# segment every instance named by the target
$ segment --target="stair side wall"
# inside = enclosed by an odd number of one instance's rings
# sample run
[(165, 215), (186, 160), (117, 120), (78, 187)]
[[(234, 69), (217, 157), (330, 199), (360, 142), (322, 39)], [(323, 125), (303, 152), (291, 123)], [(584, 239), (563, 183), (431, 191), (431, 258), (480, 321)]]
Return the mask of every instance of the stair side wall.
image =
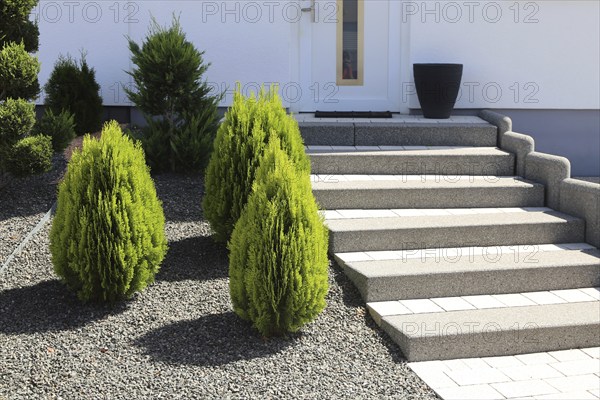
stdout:
[(534, 139), (530, 136), (518, 133), (512, 131), (512, 122), (510, 118), (490, 110), (484, 110), (478, 115), (483, 119), (498, 127), (499, 145), (501, 149), (515, 154), (515, 168), (516, 174), (530, 180), (544, 184), (546, 188), (546, 195), (545, 204), (549, 207), (583, 219), (586, 223), (586, 232), (585, 241), (596, 247), (600, 247), (600, 185), (579, 180), (571, 179), (571, 169), (569, 160), (563, 157), (548, 154), (535, 151)]
[(518, 133), (512, 131), (512, 121), (509, 117), (490, 110), (483, 110), (479, 113), (479, 117), (485, 120), (491, 124), (497, 126), (498, 130), (498, 146), (499, 148), (515, 155), (515, 173), (519, 176), (525, 176), (525, 161), (528, 154), (534, 151), (535, 146), (534, 139), (530, 136)]
[(570, 178), (564, 180), (560, 185), (560, 211), (586, 220), (586, 242), (600, 249), (600, 185)]
[(571, 178), (570, 174), (571, 168), (569, 160), (563, 157), (539, 152), (532, 152), (527, 155), (525, 159), (525, 178), (534, 181), (539, 182), (544, 184), (546, 188), (545, 192), (546, 196), (545, 202), (548, 207), (558, 210), (560, 209), (560, 191), (562, 182), (566, 179)]

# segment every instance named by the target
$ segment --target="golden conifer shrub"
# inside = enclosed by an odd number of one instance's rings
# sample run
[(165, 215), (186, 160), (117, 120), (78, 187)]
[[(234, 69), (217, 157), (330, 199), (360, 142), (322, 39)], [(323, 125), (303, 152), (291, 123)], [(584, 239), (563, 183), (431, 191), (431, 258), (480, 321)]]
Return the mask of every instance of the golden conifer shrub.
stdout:
[(158, 197), (140, 145), (124, 135), (116, 121), (105, 123), (100, 140), (85, 136), (82, 151), (76, 151), (69, 163), (66, 175), (59, 187), (58, 203), (50, 234), (50, 247), (55, 272), (82, 301), (98, 301), (111, 302), (130, 297), (135, 291), (140, 291), (153, 281), (167, 250), (167, 243), (164, 230), (165, 221), (161, 203)]
[(309, 173), (297, 169), (281, 146), (278, 137), (272, 137), (261, 161), (249, 199), (236, 224), (229, 243), (230, 255), (230, 292), (234, 310), (239, 316), (250, 321), (265, 336), (279, 335), (288, 332), (293, 332), (315, 318), (325, 307), (325, 299), (328, 289), (328, 233), (312, 193)]
[(271, 137), (279, 137), (282, 148), (299, 170), (310, 173), (310, 161), (305, 151), (297, 121), (287, 114), (275, 89), (268, 91), (261, 90), (257, 96), (243, 97), (238, 86), (234, 96), (234, 100), (217, 132), (212, 155), (206, 171), (203, 205), (204, 214), (210, 223), (215, 239), (220, 242), (227, 242), (250, 194), (256, 171), (265, 148)]

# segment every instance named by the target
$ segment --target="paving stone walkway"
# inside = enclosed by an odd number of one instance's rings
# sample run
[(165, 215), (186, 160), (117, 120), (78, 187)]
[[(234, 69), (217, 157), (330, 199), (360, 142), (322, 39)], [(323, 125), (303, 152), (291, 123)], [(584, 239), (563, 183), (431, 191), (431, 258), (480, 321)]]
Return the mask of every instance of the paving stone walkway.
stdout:
[(548, 400), (561, 399), (580, 400), (600, 398), (600, 347), (507, 356), (417, 362), (409, 363), (410, 368), (445, 400), (492, 399), (541, 399)]

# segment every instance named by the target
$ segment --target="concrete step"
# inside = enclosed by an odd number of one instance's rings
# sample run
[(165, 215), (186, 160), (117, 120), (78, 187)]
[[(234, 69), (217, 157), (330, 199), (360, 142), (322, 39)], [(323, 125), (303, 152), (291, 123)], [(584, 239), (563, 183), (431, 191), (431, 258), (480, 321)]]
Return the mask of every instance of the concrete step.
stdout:
[[(398, 344), (408, 361), (420, 361), (509, 355), (600, 346), (600, 301), (594, 300), (592, 291), (598, 294), (597, 288), (585, 288), (591, 294), (587, 299), (576, 302), (567, 301), (559, 304), (539, 304), (527, 297), (527, 293), (510, 295), (486, 296), (502, 304), (495, 308), (485, 308), (490, 305), (479, 306), (482, 296), (458, 298), (411, 300), (399, 302), (400, 310), (392, 315), (382, 315), (375, 311), (385, 309), (380, 303), (369, 304), (370, 311), (383, 330)], [(560, 298), (559, 291), (538, 293), (538, 297), (546, 294)], [(445, 311), (440, 305), (447, 304), (452, 311)], [(582, 289), (567, 292), (585, 294)]]
[(476, 214), (402, 217), (372, 218), (357, 218), (325, 219), (330, 232), (330, 253), (388, 250), (403, 250), (475, 246), (520, 245), (547, 243), (572, 243), (584, 241), (584, 220), (569, 215), (554, 211), (501, 212), (500, 208), (498, 212), (487, 214)]
[(497, 146), (497, 127), (483, 121), (479, 123), (460, 124), (424, 123), (399, 125), (381, 123), (375, 124), (355, 124), (355, 145), (359, 146), (380, 145), (399, 145), (403, 146), (410, 145), (435, 146), (480, 146), (484, 147)]
[(511, 308), (539, 305), (591, 302), (600, 300), (600, 286), (532, 292), (528, 291), (519, 293), (482, 295), (471, 295), (447, 297), (434, 297), (426, 299), (410, 299), (387, 301), (367, 302), (367, 309), (377, 325), (381, 325), (382, 318), (391, 316), (461, 311), (465, 310)]
[(474, 208), (450, 208), (442, 209), (438, 208), (386, 209), (345, 209), (321, 210), (320, 212), (327, 220), (344, 219), (378, 218), (403, 217), (428, 216), (468, 215), (483, 214), (510, 213), (543, 212), (550, 212), (554, 210), (547, 207), (507, 207), (485, 208), (476, 207)]
[(477, 176), (437, 176), (425, 175), (421, 176), (409, 175), (312, 175), (313, 192), (318, 203), (323, 209), (364, 209), (407, 208), (442, 208), (465, 207), (535, 207), (544, 205), (544, 186), (517, 177)]
[(312, 174), (325, 174), (412, 175), (467, 175), (510, 176), (514, 175), (514, 155), (492, 147), (448, 147), (402, 146), (307, 146), (307, 152), (311, 159)]
[(393, 119), (386, 120), (380, 119), (367, 120), (363, 119), (322, 119), (296, 115), (305, 145), (377, 146), (382, 145), (405, 146), (471, 146), (492, 147), (497, 145), (497, 127), (477, 117), (468, 116), (451, 118), (447, 120), (429, 120), (416, 116), (406, 116), (395, 115)]
[(584, 243), (575, 244), (463, 248), (429, 249), (401, 252), (375, 252), (365, 253), (361, 259), (358, 253), (346, 253), (336, 254), (336, 259), (359, 290), (365, 302), (488, 294), (493, 293), (516, 293), (528, 291), (539, 291), (600, 286), (600, 251), (592, 246)]

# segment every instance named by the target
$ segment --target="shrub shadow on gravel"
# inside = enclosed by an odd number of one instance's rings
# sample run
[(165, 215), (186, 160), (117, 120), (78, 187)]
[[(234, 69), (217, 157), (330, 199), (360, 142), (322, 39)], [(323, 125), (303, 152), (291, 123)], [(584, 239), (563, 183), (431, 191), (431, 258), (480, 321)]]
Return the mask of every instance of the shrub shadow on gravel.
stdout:
[(188, 280), (203, 281), (228, 277), (228, 260), (227, 251), (224, 245), (214, 242), (210, 237), (202, 236), (196, 236), (169, 243), (169, 249), (161, 267), (156, 276), (156, 281), (165, 281), (172, 282)]
[(193, 320), (180, 321), (150, 332), (134, 341), (136, 345), (144, 349), (146, 354), (155, 360), (172, 364), (185, 364), (201, 366), (219, 366), (242, 360), (250, 360), (258, 358), (264, 358), (279, 353), (294, 343), (295, 335), (285, 338), (275, 338), (263, 340), (248, 322), (242, 320), (232, 312), (213, 314)]
[(53, 168), (47, 173), (23, 177), (11, 177), (6, 186), (0, 188), (0, 222), (16, 217), (26, 217), (47, 212), (52, 205), (56, 197), (57, 185), (66, 167), (66, 161), (62, 155), (55, 155), (53, 158)]
[(342, 291), (342, 298), (344, 305), (351, 308), (360, 309), (364, 316), (364, 324), (373, 331), (380, 337), (382, 343), (387, 349), (394, 363), (404, 363), (407, 362), (399, 347), (375, 322), (366, 308), (366, 304), (362, 298), (357, 288), (346, 275), (341, 267), (332, 258), (330, 271), (336, 283)]
[(196, 174), (191, 174), (187, 175), (168, 173), (161, 174), (152, 174), (158, 196), (163, 203), (163, 208), (166, 220), (172, 222), (192, 222), (202, 220), (202, 211), (201, 206), (203, 191), (204, 191), (203, 184), (202, 175)]
[(339, 266), (333, 258), (330, 258), (330, 274), (332, 274), (335, 281), (342, 291), (342, 297), (344, 305), (354, 308), (361, 307), (367, 307), (361, 296), (360, 293), (356, 287), (345, 274), (341, 266)]
[(7, 290), (0, 292), (0, 332), (7, 334), (14, 334), (45, 333), (43, 332), (69, 330), (83, 326), (91, 322), (103, 319), (107, 316), (123, 312), (127, 307), (127, 303), (119, 303), (112, 307), (107, 305), (83, 304), (58, 280), (46, 280), (35, 285)]

